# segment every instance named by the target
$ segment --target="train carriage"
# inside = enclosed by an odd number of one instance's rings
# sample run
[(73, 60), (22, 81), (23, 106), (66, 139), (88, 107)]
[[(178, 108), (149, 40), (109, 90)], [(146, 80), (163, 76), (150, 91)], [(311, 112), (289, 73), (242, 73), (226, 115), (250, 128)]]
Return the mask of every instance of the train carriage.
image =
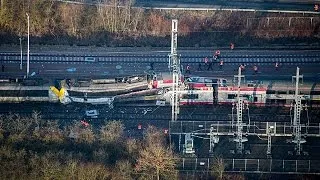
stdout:
[[(229, 85), (225, 79), (221, 78), (193, 77), (189, 77), (185, 79), (185, 90), (178, 91), (180, 105), (214, 104), (222, 104), (235, 103), (237, 100), (238, 87), (233, 84)], [(295, 98), (295, 84), (290, 81), (281, 81), (273, 82), (275, 81), (257, 82), (248, 81), (240, 86), (240, 96), (244, 99), (246, 103), (262, 106), (267, 105), (274, 105), (291, 106)], [(304, 83), (299, 85), (299, 94), (303, 103), (318, 105), (320, 104), (320, 86), (315, 82), (310, 83)], [(163, 96), (166, 101), (170, 102), (172, 93), (169, 88), (167, 91), (163, 91), (168, 94)]]

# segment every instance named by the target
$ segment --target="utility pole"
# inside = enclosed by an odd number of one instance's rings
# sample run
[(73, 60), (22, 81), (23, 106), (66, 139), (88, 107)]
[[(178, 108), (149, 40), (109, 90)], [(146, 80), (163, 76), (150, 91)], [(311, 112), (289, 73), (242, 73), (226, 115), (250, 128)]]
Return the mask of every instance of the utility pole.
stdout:
[(266, 130), (267, 132), (266, 131), (267, 135), (267, 158), (270, 158), (268, 159), (272, 158), (272, 134), (276, 133), (275, 132), (275, 125), (273, 126), (272, 124), (274, 123), (267, 122)]
[(28, 27), (28, 33), (27, 48), (27, 74), (26, 76), (28, 79), (29, 75), (29, 58), (30, 48), (29, 50), (30, 42), (30, 18), (28, 13), (26, 13), (27, 17)]
[(236, 145), (236, 150), (238, 154), (242, 154), (243, 150), (243, 142), (245, 142), (248, 140), (245, 138), (243, 138), (243, 123), (242, 118), (243, 104), (243, 100), (240, 96), (241, 78), (245, 76), (241, 75), (241, 67), (239, 67), (238, 71), (238, 75), (236, 76), (234, 76), (238, 78), (238, 84), (237, 101), (236, 107), (237, 109), (237, 121), (236, 128), (237, 126), (236, 136), (234, 139), (234, 140), (237, 144)]
[[(210, 128), (210, 135), (209, 133), (210, 138), (209, 141), (210, 139), (209, 153), (213, 153), (214, 152), (213, 150), (215, 149), (213, 149), (215, 145), (215, 144), (219, 142), (219, 138), (216, 134), (215, 136), (214, 129), (214, 128), (212, 125)], [(218, 126), (217, 127), (218, 129)]]
[(178, 20), (174, 19), (176, 20), (172, 20), (172, 28), (171, 45), (171, 49), (170, 60), (172, 67), (172, 75), (173, 79), (172, 92), (171, 102), (172, 108), (172, 116), (171, 120), (174, 121), (176, 121), (178, 117), (179, 111), (179, 98), (178, 100), (179, 94), (178, 94), (180, 83), (180, 78), (181, 74), (180, 67), (180, 60), (177, 54), (177, 44), (178, 24)]
[(302, 138), (301, 137), (301, 128), (300, 119), (302, 107), (301, 101), (301, 97), (299, 94), (299, 79), (302, 78), (303, 78), (303, 76), (299, 74), (299, 67), (297, 67), (296, 76), (294, 76), (292, 77), (296, 79), (295, 90), (295, 99), (294, 110), (293, 129), (293, 134), (294, 138), (292, 142), (296, 144), (295, 151), (296, 149), (296, 155), (300, 155), (301, 153), (301, 143), (305, 143), (306, 141)]
[(22, 49), (22, 39), (23, 38), (19, 37), (20, 43), (20, 51), (21, 49), (20, 54), (20, 70), (22, 70), (22, 66), (23, 56), (22, 52), (23, 54)]

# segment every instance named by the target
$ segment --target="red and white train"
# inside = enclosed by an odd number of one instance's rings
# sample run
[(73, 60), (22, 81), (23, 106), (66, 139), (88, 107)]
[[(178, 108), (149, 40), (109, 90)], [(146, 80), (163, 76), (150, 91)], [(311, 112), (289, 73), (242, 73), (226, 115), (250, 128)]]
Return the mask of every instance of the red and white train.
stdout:
[[(237, 101), (238, 86), (237, 88), (236, 82), (228, 82), (227, 79), (222, 78), (202, 77), (196, 77), (192, 76), (190, 77), (186, 77), (182, 80), (183, 86), (182, 90), (179, 91), (179, 100), (181, 105), (208, 104), (218, 104), (233, 103)], [(243, 82), (240, 88), (240, 96), (244, 98), (247, 103), (258, 105), (270, 105), (274, 104), (286, 106), (291, 104), (294, 100), (295, 88), (295, 84), (290, 81), (266, 81), (262, 82), (256, 81), (249, 81)], [(315, 104), (320, 105), (320, 84), (314, 83), (315, 82), (309, 83), (305, 82), (299, 85), (299, 95), (301, 95), (302, 103)], [(170, 88), (172, 85), (172, 76), (167, 75), (165, 76), (157, 76), (157, 78), (153, 79), (153, 88), (161, 88), (165, 89), (161, 95), (159, 95), (159, 99), (162, 99), (169, 103), (171, 98), (172, 92)]]

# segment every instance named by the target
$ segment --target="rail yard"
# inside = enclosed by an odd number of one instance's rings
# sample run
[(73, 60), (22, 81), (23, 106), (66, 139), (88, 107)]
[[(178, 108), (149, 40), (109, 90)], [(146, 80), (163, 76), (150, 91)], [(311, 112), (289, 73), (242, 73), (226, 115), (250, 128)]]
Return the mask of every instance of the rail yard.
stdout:
[[(52, 71), (47, 73), (41, 73), (30, 79), (34, 84), (24, 81), (22, 77), (12, 78), (9, 72), (2, 74), (1, 100), (3, 101), (0, 111), (1, 115), (17, 114), (29, 116), (35, 111), (41, 112), (43, 119), (54, 119), (66, 124), (76, 121), (84, 120), (95, 126), (106, 120), (121, 120), (126, 127), (125, 132), (128, 137), (142, 137), (144, 128), (149, 125), (153, 125), (170, 134), (170, 138), (175, 147), (176, 151), (181, 153), (181, 158), (178, 163), (178, 168), (184, 173), (197, 172), (208, 172), (214, 155), (221, 155), (225, 160), (226, 165), (225, 170), (229, 172), (299, 173), (316, 174), (320, 172), (318, 153), (319, 144), (316, 139), (320, 137), (319, 106), (319, 72), (317, 68), (320, 60), (317, 51), (304, 51), (296, 53), (279, 51), (270, 56), (266, 55), (266, 51), (257, 51), (251, 55), (246, 52), (228, 52), (221, 56), (225, 63), (222, 70), (218, 65), (214, 65), (213, 70), (195, 70), (190, 74), (185, 74), (181, 77), (183, 89), (179, 90), (179, 113), (176, 120), (172, 122), (171, 99), (166, 97), (171, 97), (173, 82), (170, 74), (166, 75), (168, 68), (168, 61), (164, 54), (156, 56), (146, 55), (133, 56), (127, 55), (113, 55), (93, 56), (98, 62), (86, 62), (84, 55), (76, 55), (66, 58), (57, 64), (65, 65), (72, 64), (78, 71), (77, 75), (71, 73), (52, 81)], [(299, 156), (297, 152), (297, 142), (295, 142), (295, 105), (296, 77), (299, 77), (298, 88), (301, 99), (300, 121), (299, 131), (301, 140)], [(93, 78), (75, 78), (80, 74), (86, 77), (88, 73), (80, 70), (77, 66), (100, 66), (108, 63), (110, 70), (108, 75), (96, 73)], [(237, 92), (243, 98), (242, 113), (242, 148), (241, 153), (237, 151), (238, 142), (234, 140), (237, 136), (239, 114), (237, 107)], [(51, 63), (50, 57), (63, 59), (61, 55), (43, 56), (34, 59), (34, 66), (46, 66)], [(202, 62), (205, 52), (199, 55), (190, 55), (181, 60), (183, 64), (197, 64)], [(6, 67), (15, 66), (19, 63), (16, 59), (14, 54), (0, 54), (5, 60)], [(126, 65), (127, 60), (132, 62), (137, 68), (134, 73)], [(244, 76), (238, 90), (237, 79), (238, 73), (243, 73)], [(93, 118), (85, 114), (90, 110), (95, 110), (98, 115)], [(156, 59), (156, 63), (151, 71), (150, 67), (151, 59)], [(256, 64), (260, 69), (257, 74), (251, 69)], [(275, 62), (280, 62), (281, 69), (276, 70), (274, 66)], [(244, 71), (237, 69), (242, 63), (247, 67)], [(121, 76), (117, 75), (119, 71), (116, 66), (121, 64)], [(295, 74), (298, 66), (301, 74)], [(74, 58), (80, 61), (75, 62)]]
[[(172, 20), (171, 51), (146, 49), (142, 50), (94, 52), (39, 52), (26, 55), (13, 52), (1, 52), (2, 68), (0, 76), (0, 115), (8, 117), (19, 116), (30, 117), (36, 112), (41, 113), (42, 120), (57, 120), (61, 126), (79, 122), (85, 127), (100, 127), (104, 122), (119, 120), (124, 124), (125, 137), (143, 139), (149, 125), (156, 126), (165, 136), (175, 152), (179, 154), (176, 167), (182, 174), (197, 173), (208, 176), (213, 161), (220, 157), (223, 161), (225, 171), (231, 173), (305, 174), (320, 175), (320, 144), (318, 140), (320, 136), (320, 51), (304, 49), (280, 49), (274, 50), (238, 49), (189, 49), (177, 51), (178, 20)], [(27, 64), (21, 61), (22, 57), (28, 59)]]

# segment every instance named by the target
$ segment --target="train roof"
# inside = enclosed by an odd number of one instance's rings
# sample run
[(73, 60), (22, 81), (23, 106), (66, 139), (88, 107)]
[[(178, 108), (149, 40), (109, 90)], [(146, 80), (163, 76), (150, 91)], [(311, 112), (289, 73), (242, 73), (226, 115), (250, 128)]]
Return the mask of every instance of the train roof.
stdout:
[[(279, 91), (284, 90), (282, 91), (291, 90), (295, 90), (295, 80), (294, 82), (290, 81), (264, 81), (259, 83), (255, 83), (250, 81), (248, 81), (244, 84), (243, 82), (241, 86), (242, 87), (256, 87), (265, 88), (268, 90), (274, 90)], [(299, 89), (302, 90), (313, 90), (320, 91), (320, 83), (318, 82), (304, 82), (300, 81), (299, 85)]]

